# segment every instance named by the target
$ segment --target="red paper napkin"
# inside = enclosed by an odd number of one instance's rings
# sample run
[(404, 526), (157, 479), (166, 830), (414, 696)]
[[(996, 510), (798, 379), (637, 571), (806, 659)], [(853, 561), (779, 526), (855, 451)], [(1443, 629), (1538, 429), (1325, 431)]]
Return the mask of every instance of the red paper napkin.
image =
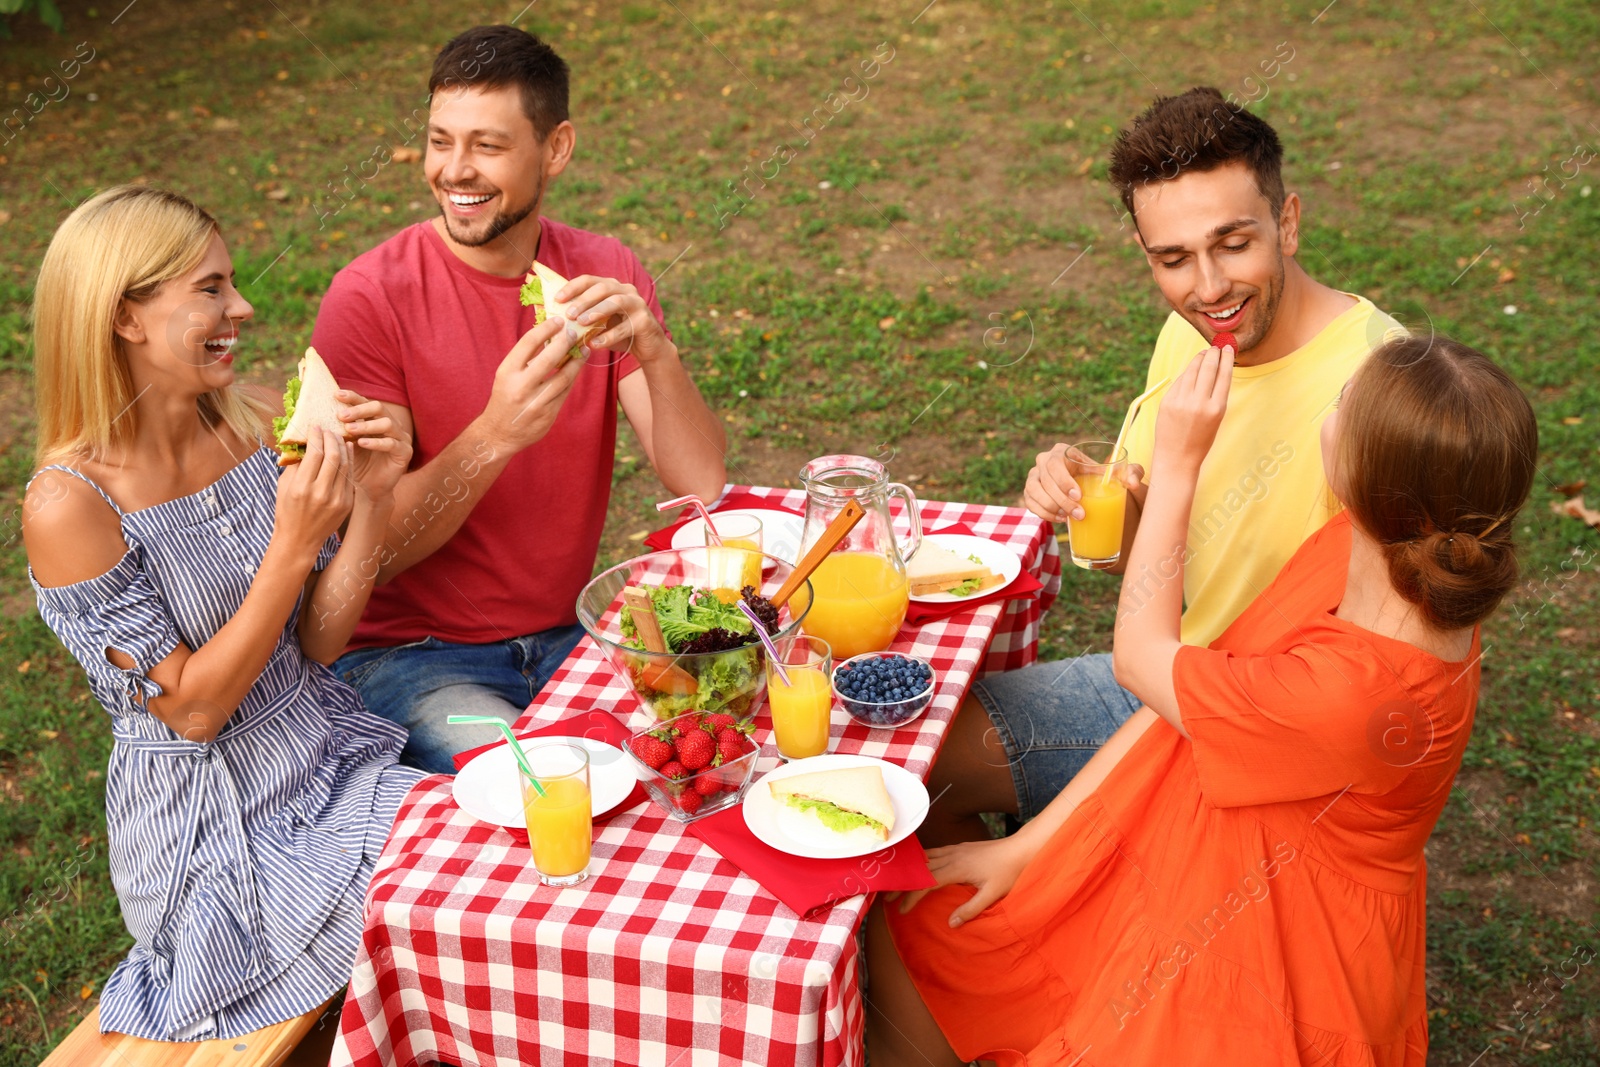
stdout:
[[(721, 511), (745, 509), (782, 511), (793, 515), (803, 515), (803, 511), (779, 504), (772, 497), (760, 496), (741, 490), (736, 490), (727, 494), (710, 513), (714, 515)], [(678, 529), (697, 516), (698, 512), (690, 506), (686, 517), (668, 526), (653, 532), (645, 538), (645, 544), (656, 550), (665, 550), (671, 547), (672, 538)]]
[[(1031, 596), (1043, 588), (1043, 583), (1024, 568), (1013, 581), (1001, 588), (964, 600), (946, 603), (924, 603), (914, 600), (910, 602), (906, 617), (906, 623), (918, 625), (964, 612), (986, 604)], [(977, 536), (967, 525), (957, 524), (929, 533)]]
[[(519, 740), (540, 737), (585, 737), (611, 744), (620, 750), (624, 749), (631, 734), (612, 714), (596, 709), (569, 717), (551, 725), (517, 735)], [(650, 799), (642, 784), (636, 784), (626, 799), (595, 820), (602, 823), (617, 813), (629, 810)], [(506, 742), (502, 740), (454, 755), (453, 760), (458, 772), (475, 757)]]
[[(813, 859), (790, 855), (761, 842), (748, 828), (741, 809), (736, 806), (686, 824), (686, 829), (711, 847), (801, 916), (813, 909), (863, 892), (928, 889), (936, 884), (927, 866), (925, 854), (914, 835), (876, 853), (849, 859)], [(765, 788), (758, 779), (750, 788)]]

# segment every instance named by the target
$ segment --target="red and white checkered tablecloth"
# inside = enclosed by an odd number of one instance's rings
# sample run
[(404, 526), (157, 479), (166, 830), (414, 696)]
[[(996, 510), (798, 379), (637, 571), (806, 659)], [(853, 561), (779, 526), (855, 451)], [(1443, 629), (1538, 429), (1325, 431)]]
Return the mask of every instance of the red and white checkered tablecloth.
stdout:
[[(332, 1064), (577, 1065), (860, 1064), (863, 1020), (855, 936), (869, 900), (860, 894), (800, 917), (649, 802), (611, 816), (597, 827), (588, 881), (565, 891), (540, 886), (524, 834), (483, 824), (454, 805), (449, 777), (434, 776), (421, 781), (402, 805), (370, 887), (362, 945), (354, 967)], [(1016, 550), (1045, 587), (1035, 599), (996, 604), (901, 631), (892, 648), (930, 660), (940, 682), (926, 715), (898, 730), (868, 730), (835, 710), (831, 751), (883, 757), (926, 778), (945, 731), (973, 677), (992, 669), (1025, 665), (1035, 657), (1039, 619), (1059, 589), (1059, 556), (1051, 529), (1019, 509), (924, 501), (925, 530), (959, 522)], [(583, 640), (517, 724), (522, 729), (603, 707), (639, 729), (651, 722), (590, 639)], [(758, 775), (777, 764), (764, 705), (753, 737), (765, 743)], [(804, 502), (798, 491), (765, 490), (793, 506)]]

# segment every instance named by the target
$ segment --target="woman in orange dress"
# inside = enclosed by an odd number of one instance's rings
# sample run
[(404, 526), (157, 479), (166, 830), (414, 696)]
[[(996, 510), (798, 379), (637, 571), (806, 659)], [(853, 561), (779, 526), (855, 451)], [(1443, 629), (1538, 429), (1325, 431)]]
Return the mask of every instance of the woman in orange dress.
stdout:
[(1505, 374), (1476, 351), (1438, 337), (1397, 340), (1378, 348), (1353, 378), (1321, 438), (1329, 483), (1347, 509), (1305, 543), (1274, 581), (1209, 649), (1180, 644), (1182, 569), (1195, 478), (1225, 410), (1233, 350), (1203, 351), (1162, 400), (1148, 499), (1123, 585), (1113, 646), (1117, 678), (1146, 702), (1044, 812), (1011, 837), (929, 851), (939, 888), (875, 910), (869, 924), (868, 1042), (873, 1065), (994, 1062), (1071, 1065), (1219, 1064), (1420, 1067), (1426, 1062), (1424, 845), (1446, 801), (1471, 730), (1479, 683), (1479, 627), (1517, 577), (1510, 530), (1532, 480), (1538, 435), (1528, 402)]

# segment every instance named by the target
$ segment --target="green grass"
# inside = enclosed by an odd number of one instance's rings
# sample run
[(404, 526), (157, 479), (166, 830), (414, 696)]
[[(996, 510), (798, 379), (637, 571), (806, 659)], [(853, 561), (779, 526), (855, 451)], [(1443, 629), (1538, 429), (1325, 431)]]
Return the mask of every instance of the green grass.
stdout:
[[(1032, 456), (1055, 441), (1116, 427), (1165, 314), (1103, 174), (1113, 132), (1155, 94), (1204, 83), (1243, 95), (1266, 88), (1257, 108), (1285, 137), (1288, 183), (1306, 198), (1304, 265), (1318, 277), (1476, 345), (1506, 365), (1533, 398), (1542, 431), (1541, 477), (1519, 525), (1527, 581), (1485, 631), (1484, 691), (1459, 786), (1429, 846), (1431, 1063), (1462, 1065), (1595, 1063), (1600, 1052), (1600, 984), (1594, 963), (1551, 985), (1579, 945), (1600, 949), (1595, 891), (1600, 811), (1599, 534), (1549, 511), (1563, 486), (1600, 478), (1600, 312), (1594, 301), (1593, 251), (1600, 243), (1600, 160), (1531, 201), (1528, 178), (1560, 172), (1579, 137), (1596, 151), (1598, 10), (1581, 0), (1462, 5), (1453, 0), (1400, 5), (1361, 0), (1307, 4), (941, 2), (925, 10), (779, 0), (769, 8), (709, 0), (690, 5), (537, 3), (519, 23), (549, 36), (572, 65), (579, 154), (551, 191), (546, 213), (630, 243), (661, 279), (668, 320), (705, 394), (727, 417), (736, 479), (782, 484), (819, 452), (893, 450), (893, 469), (927, 496), (1013, 503)], [(430, 210), (417, 163), (386, 165), (322, 226), (330, 189), (382, 146), (405, 144), (433, 51), (469, 18), (511, 19), (520, 3), (442, 23), (436, 6), (410, 0), (378, 10), (345, 3), (187, 6), (143, 0), (111, 26), (116, 7), (69, 6), (60, 38), (22, 20), (0, 54), (1, 102), (12, 108), (84, 39), (99, 55), (0, 155), (0, 504), (8, 515), (0, 558), (0, 923), (0, 1066), (35, 1063), (85, 1010), (128, 944), (107, 879), (102, 794), (109, 731), (75, 669), (33, 614), (14, 519), (29, 460), (27, 299), (48, 236), (72, 204), (100, 187), (137, 178), (178, 187), (218, 215), (257, 315), (238, 352), (247, 374), (278, 384), (307, 338), (328, 279), (347, 260)], [(713, 220), (728, 186), (769, 156), (883, 42), (896, 49), (863, 99), (844, 108), (722, 231)], [(1113, 585), (1071, 572), (1041, 639), (1047, 657), (1109, 647)], [(635, 553), (659, 488), (624, 431), (601, 564)], [(1270, 79), (1258, 64), (1294, 49)]]

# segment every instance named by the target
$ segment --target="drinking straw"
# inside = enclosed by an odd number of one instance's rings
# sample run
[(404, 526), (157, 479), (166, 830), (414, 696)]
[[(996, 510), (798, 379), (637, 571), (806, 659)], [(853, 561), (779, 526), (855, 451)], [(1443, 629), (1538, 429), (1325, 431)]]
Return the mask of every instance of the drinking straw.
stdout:
[(741, 599), (737, 606), (752, 623), (756, 634), (765, 648), (771, 662), (785, 686), (792, 686), (792, 681), (785, 670), (779, 653), (764, 625), (747, 602)]
[(692, 494), (657, 503), (658, 511), (665, 511), (691, 504), (695, 507), (705, 522), (715, 545), (722, 546), (722, 540), (713, 523), (711, 516), (704, 503), (698, 496)]
[(1116, 440), (1102, 476), (1102, 485), (1108, 484), (1115, 458), (1122, 450), (1126, 435), (1142, 404), (1157, 392), (1166, 387), (1172, 379), (1168, 376), (1135, 398), (1130, 406)]
[(534, 774), (527, 762), (521, 746), (508, 725), (504, 720), (494, 716), (474, 715), (450, 715), (447, 719), (448, 724), (484, 724), (495, 725), (503, 732), (522, 771), (533, 784), (540, 797), (547, 796), (546, 790)]

